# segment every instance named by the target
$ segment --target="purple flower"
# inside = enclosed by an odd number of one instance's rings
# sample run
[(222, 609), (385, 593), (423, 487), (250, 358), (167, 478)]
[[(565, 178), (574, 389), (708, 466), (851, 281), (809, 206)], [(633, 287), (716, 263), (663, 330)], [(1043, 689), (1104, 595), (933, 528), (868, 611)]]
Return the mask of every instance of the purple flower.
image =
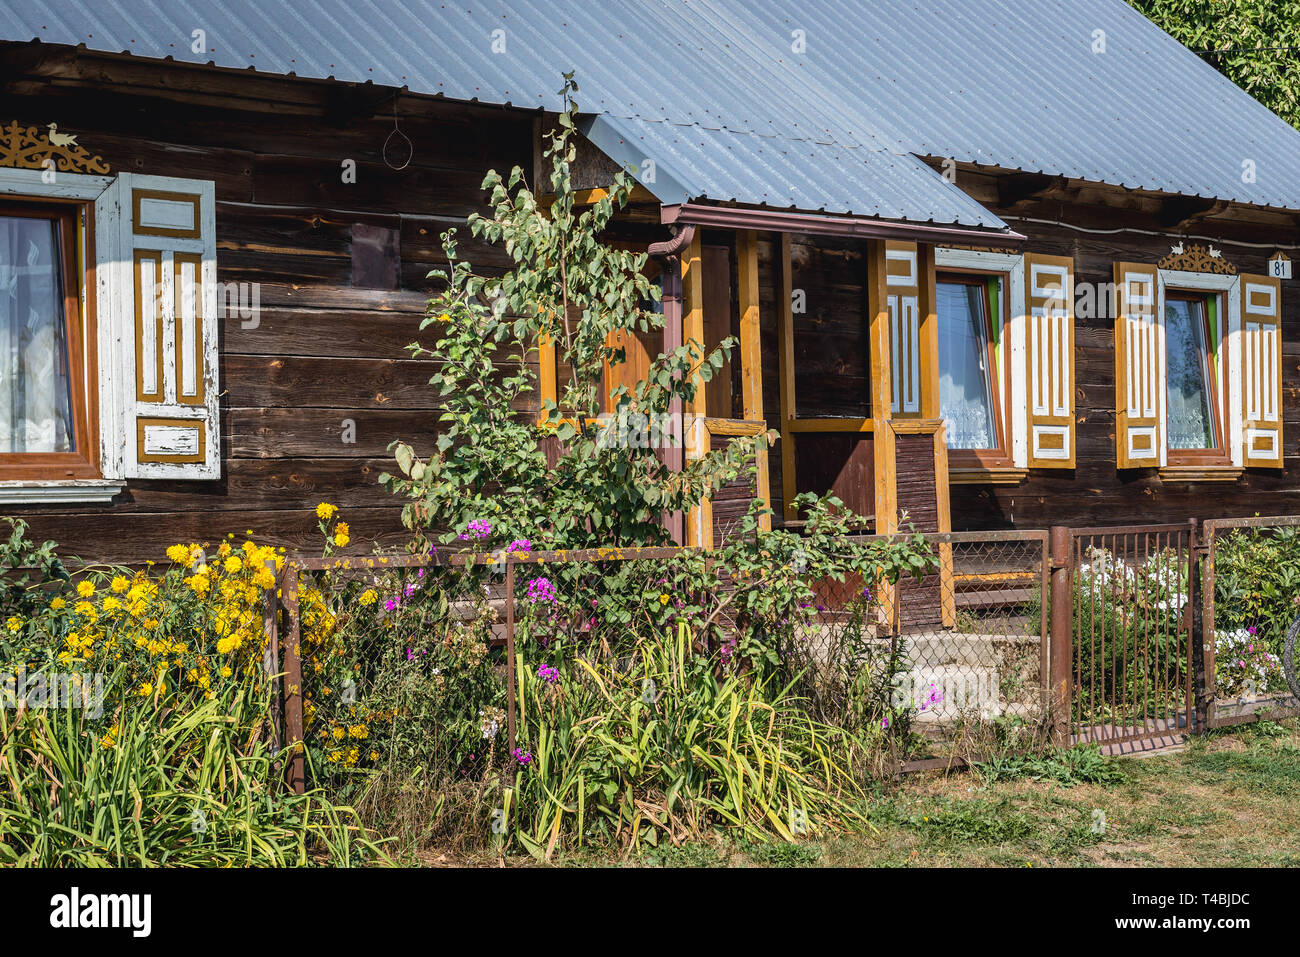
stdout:
[(517, 551), (527, 553), (531, 551), (531, 542), (527, 539), (514, 539), (506, 547), (506, 552), (515, 552)]
[(407, 648), (406, 653), (407, 661), (414, 660), (414, 656), (412, 648)]
[(529, 581), (527, 587), (527, 597), (532, 603), (545, 602), (555, 603), (557, 600), (555, 588), (548, 578), (540, 577)]
[(398, 600), (393, 598), (388, 598), (384, 604), (385, 610), (390, 612), (395, 610), (398, 604)]
[(539, 668), (538, 673), (538, 678), (552, 684), (559, 678), (559, 673), (557, 669), (547, 664), (542, 664)]
[(531, 763), (532, 759), (531, 753), (517, 747), (512, 751), (512, 755), (520, 765), (527, 765)]
[(491, 523), (483, 519), (476, 519), (470, 521), (467, 525), (466, 531), (459, 535), (460, 540), (480, 539), (488, 537), (491, 533), (492, 527)]
[(887, 717), (882, 720), (881, 725), (881, 729), (889, 729), (889, 720)]

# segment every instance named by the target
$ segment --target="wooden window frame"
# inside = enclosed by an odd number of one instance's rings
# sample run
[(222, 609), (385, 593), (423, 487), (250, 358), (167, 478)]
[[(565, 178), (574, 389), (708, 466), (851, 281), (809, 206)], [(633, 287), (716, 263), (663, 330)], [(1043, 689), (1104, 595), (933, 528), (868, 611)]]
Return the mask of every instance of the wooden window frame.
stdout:
[[(989, 288), (990, 280), (998, 280), (1001, 290), (998, 314), (1001, 325), (999, 343), (1008, 332), (1008, 300), (1012, 278), (1006, 272), (946, 266), (935, 271), (936, 297), (935, 312), (938, 316), (937, 287), (942, 283), (983, 286), (983, 328), (986, 354), (991, 372), (989, 380), (993, 396), (994, 427), (998, 440), (997, 447), (976, 450), (948, 448), (949, 470), (1008, 470), (1014, 468), (1008, 404), (1011, 388), (1012, 363), (1006, 360), (1000, 368), (991, 329), (992, 299)], [(937, 354), (934, 358), (936, 377), (940, 374)]]
[[(1202, 325), (1208, 352), (1205, 356), (1214, 425), (1213, 430), (1216, 446), (1205, 449), (1176, 450), (1169, 446), (1168, 429), (1168, 333), (1161, 336), (1166, 353), (1161, 358), (1164, 373), (1162, 386), (1164, 390), (1166, 463), (1169, 468), (1232, 466), (1225, 418), (1230, 407), (1225, 376), (1221, 382), (1215, 363), (1223, 341), (1223, 325), (1226, 320), (1223, 294), (1211, 289), (1196, 289), (1166, 285), (1161, 300), (1162, 314), (1160, 318), (1162, 329), (1165, 323), (1164, 304), (1171, 300), (1201, 303)], [(1213, 335), (1209, 325), (1208, 301), (1212, 296), (1217, 300), (1217, 335)]]
[(54, 220), (58, 226), (64, 306), (64, 320), (67, 345), (74, 452), (62, 453), (0, 453), (0, 476), (7, 480), (52, 481), (100, 479), (99, 420), (97, 372), (97, 334), (94, 303), (95, 288), (94, 213), (91, 203), (39, 196), (0, 195), (0, 215)]

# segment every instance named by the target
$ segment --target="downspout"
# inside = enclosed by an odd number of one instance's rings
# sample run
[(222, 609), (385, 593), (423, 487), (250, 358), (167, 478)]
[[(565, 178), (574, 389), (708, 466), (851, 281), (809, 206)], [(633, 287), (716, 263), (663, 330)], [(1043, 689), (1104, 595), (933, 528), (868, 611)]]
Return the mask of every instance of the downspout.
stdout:
[[(690, 246), (695, 236), (696, 226), (686, 223), (670, 240), (650, 244), (647, 249), (650, 256), (662, 260), (664, 265), (662, 299), (664, 320), (663, 351), (668, 354), (682, 344), (682, 291), (680, 261), (681, 252)], [(670, 471), (680, 473), (684, 467), (684, 448), (681, 442), (685, 434), (674, 433), (679, 441), (664, 450), (664, 461)], [(680, 545), (685, 543), (684, 517), (681, 511), (665, 513), (664, 521), (675, 543)], [(683, 422), (681, 397), (673, 397), (669, 410), (670, 420), (676, 426)]]

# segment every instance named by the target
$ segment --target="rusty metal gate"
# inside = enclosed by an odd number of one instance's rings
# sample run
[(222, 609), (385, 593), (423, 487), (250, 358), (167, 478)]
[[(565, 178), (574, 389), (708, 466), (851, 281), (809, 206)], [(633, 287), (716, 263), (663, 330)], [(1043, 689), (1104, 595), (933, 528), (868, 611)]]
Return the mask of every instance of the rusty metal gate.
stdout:
[[(1068, 579), (1071, 650), (1068, 660), (1060, 663), (1062, 673), (1068, 670), (1069, 742), (1119, 746), (1116, 750), (1140, 750), (1139, 742), (1158, 742), (1188, 734), (1195, 724), (1193, 633), (1196, 525), (1186, 524), (1069, 529)], [(1053, 595), (1054, 605), (1065, 606), (1064, 596)]]

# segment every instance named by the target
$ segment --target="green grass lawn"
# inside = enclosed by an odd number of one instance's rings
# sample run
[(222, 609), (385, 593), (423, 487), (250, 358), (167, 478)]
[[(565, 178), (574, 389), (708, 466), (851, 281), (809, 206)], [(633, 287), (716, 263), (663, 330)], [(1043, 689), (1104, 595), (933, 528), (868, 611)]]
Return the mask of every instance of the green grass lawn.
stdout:
[[(596, 849), (559, 855), (554, 863), (563, 866), (835, 866), (898, 867), (929, 866), (1085, 867), (1104, 866), (1300, 866), (1300, 731), (1291, 720), (1284, 725), (1271, 723), (1195, 738), (1181, 752), (1145, 758), (1099, 759), (1095, 754), (1074, 752), (1040, 762), (1010, 761), (969, 772), (916, 775), (873, 793), (870, 816), (874, 829), (792, 844), (765, 845), (721, 842), (649, 849), (624, 859)], [(476, 862), (532, 865), (531, 858)]]

